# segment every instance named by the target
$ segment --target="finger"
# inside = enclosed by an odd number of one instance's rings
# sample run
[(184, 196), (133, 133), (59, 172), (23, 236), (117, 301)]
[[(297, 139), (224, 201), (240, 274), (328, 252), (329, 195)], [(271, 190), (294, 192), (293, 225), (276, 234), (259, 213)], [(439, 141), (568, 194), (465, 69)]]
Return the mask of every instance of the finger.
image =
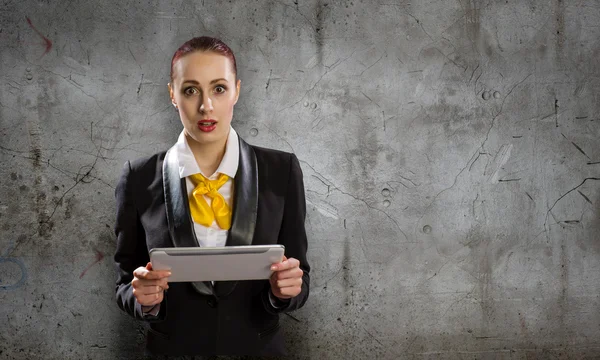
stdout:
[(288, 258), (290, 259), (286, 259), (280, 263), (272, 265), (271, 270), (276, 271), (280, 271), (289, 269), (295, 267), (299, 267), (300, 263), (298, 260), (293, 258)]
[(275, 278), (278, 280), (284, 280), (282, 279), (301, 277), (303, 276), (303, 272), (300, 268), (296, 267), (291, 269), (279, 271), (275, 273)]
[(142, 305), (147, 306), (153, 305), (159, 302), (162, 302), (163, 297), (162, 294), (153, 294), (151, 295), (140, 295), (136, 296), (136, 300)]
[(285, 296), (290, 297), (294, 297), (301, 293), (301, 287), (297, 286), (294, 287), (285, 287), (281, 289), (280, 288), (280, 292), (285, 298)]
[(160, 297), (156, 299), (149, 304), (147, 305), (153, 305), (151, 306), (158, 304), (162, 302), (164, 297), (162, 296), (158, 296)]
[(279, 280), (275, 283), (279, 289), (282, 289), (288, 287), (294, 287), (301, 286), (302, 284), (302, 278), (291, 278), (289, 279)]
[[(168, 270), (156, 270), (153, 272), (155, 272), (159, 274), (161, 278), (164, 278), (166, 274), (167, 277), (171, 275), (171, 272)], [(153, 271), (152, 263), (150, 262), (148, 262), (145, 268), (146, 269), (149, 271)]]
[[(171, 272), (167, 270), (156, 270), (150, 271), (144, 268), (139, 268), (134, 271), (134, 276), (140, 279), (151, 280), (167, 278), (167, 277), (171, 276)], [(138, 272), (138, 269), (142, 269), (140, 270)]]
[(163, 289), (167, 289), (169, 287), (168, 282), (168, 278), (161, 278), (163, 279), (149, 280), (141, 280), (145, 286), (152, 286), (154, 285), (162, 287)]
[(160, 279), (158, 285), (162, 287), (164, 290), (165, 288), (165, 290), (169, 288), (168, 282), (168, 278), (162, 278), (164, 279)]
[(138, 278), (142, 278), (147, 270), (143, 267), (137, 267), (133, 272), (134, 277)]
[(166, 289), (168, 286), (167, 278), (155, 280), (148, 280), (136, 278), (135, 277), (132, 281), (132, 287), (135, 288), (139, 288), (149, 286), (160, 286)]
[(157, 285), (153, 285), (151, 286), (146, 286), (135, 288), (133, 290), (134, 294), (141, 295), (150, 295), (162, 293), (164, 290), (163, 288)]
[(287, 260), (287, 256), (286, 258), (285, 254), (280, 262), (273, 263), (271, 267), (271, 270), (277, 270), (278, 265)]
[(269, 279), (270, 284), (272, 288), (274, 288), (276, 287), (277, 279), (277, 274), (279, 273), (274, 272)]
[(146, 306), (150, 306), (156, 304), (156, 301), (160, 300), (162, 301), (161, 297), (156, 295), (141, 295), (135, 299), (142, 305)]

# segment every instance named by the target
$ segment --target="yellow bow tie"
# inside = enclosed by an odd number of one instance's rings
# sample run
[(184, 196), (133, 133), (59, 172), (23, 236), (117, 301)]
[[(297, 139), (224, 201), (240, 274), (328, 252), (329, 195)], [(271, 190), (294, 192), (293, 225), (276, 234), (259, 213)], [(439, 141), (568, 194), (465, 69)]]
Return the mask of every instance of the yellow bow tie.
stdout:
[[(229, 177), (224, 174), (220, 174), (217, 180), (209, 180), (201, 174), (194, 174), (189, 176), (195, 187), (189, 200), (190, 210), (193, 220), (203, 226), (210, 227), (215, 219), (220, 229), (229, 230), (231, 226), (231, 212), (223, 196), (217, 190), (228, 181)], [(210, 207), (202, 195), (206, 195), (213, 200)]]

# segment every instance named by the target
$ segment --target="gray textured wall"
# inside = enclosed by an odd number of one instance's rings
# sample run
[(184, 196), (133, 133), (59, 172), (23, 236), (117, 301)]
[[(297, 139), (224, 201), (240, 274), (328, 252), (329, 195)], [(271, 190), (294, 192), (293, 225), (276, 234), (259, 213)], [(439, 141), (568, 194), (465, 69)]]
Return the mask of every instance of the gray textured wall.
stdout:
[(295, 152), (301, 161), (307, 191), (309, 258), (313, 267), (310, 298), (305, 308), (284, 319), (289, 346), (300, 358), (499, 358), (592, 358), (600, 355), (600, 2), (592, 0), (519, 0), (497, 1), (456, 0), (370, 1), (283, 0), (275, 1), (4, 1), (0, 7), (1, 78), (0, 85), (0, 359), (61, 358), (126, 359), (141, 353), (144, 327), (119, 311), (114, 300), (114, 187), (123, 162), (170, 147), (182, 127), (169, 101), (167, 87), (170, 57), (180, 43), (198, 34), (222, 37), (237, 53), (243, 90), (233, 118), (236, 130), (251, 143)]

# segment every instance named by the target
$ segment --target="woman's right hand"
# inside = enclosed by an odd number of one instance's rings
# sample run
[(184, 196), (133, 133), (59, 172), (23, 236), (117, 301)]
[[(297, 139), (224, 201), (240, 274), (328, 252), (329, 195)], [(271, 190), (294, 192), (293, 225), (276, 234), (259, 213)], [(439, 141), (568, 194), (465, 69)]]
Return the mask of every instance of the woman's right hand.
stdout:
[(131, 283), (133, 288), (133, 294), (138, 302), (143, 306), (152, 306), (161, 303), (164, 297), (164, 290), (168, 290), (168, 278), (171, 274), (171, 272), (167, 270), (152, 270), (152, 266), (149, 261), (145, 267), (139, 267), (133, 271), (134, 278)]

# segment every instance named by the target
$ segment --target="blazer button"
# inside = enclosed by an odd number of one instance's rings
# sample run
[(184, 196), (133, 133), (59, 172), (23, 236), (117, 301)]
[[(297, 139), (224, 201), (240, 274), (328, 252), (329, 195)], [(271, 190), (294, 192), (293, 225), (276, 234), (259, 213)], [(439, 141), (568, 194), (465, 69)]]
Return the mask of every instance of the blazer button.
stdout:
[(215, 299), (214, 298), (210, 298), (207, 300), (207, 304), (212, 308), (215, 308), (217, 305), (217, 303)]

